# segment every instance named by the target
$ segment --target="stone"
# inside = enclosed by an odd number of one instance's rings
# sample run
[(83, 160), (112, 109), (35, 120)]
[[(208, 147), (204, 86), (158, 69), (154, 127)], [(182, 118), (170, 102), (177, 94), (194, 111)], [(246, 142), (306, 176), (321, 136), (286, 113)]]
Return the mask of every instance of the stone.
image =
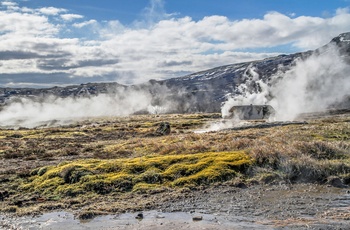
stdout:
[(193, 216), (192, 220), (193, 218), (193, 221), (202, 221), (203, 219), (203, 217), (201, 216)]
[(155, 216), (157, 217), (156, 218), (160, 219), (164, 219), (166, 217), (163, 215), (159, 214)]
[(140, 220), (144, 218), (143, 213), (138, 213), (135, 218), (139, 220)]
[(4, 201), (5, 198), (9, 197), (9, 193), (7, 191), (3, 191), (1, 192), (0, 190), (0, 201)]
[(156, 134), (159, 135), (163, 136), (164, 135), (169, 135), (171, 131), (170, 123), (168, 122), (161, 122), (158, 127), (156, 131)]
[(327, 180), (327, 184), (334, 187), (341, 188), (347, 188), (348, 186), (344, 184), (342, 180), (339, 177), (333, 176), (329, 177)]

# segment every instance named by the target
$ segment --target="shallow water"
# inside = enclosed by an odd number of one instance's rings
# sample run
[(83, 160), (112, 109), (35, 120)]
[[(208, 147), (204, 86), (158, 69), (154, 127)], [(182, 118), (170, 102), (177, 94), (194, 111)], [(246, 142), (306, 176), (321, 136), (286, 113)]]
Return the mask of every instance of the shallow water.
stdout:
[[(74, 230), (89, 229), (168, 229), (166, 230), (175, 229), (258, 229), (272, 229), (272, 225), (259, 223), (251, 219), (240, 217), (235, 217), (234, 219), (214, 214), (207, 214), (198, 212), (194, 213), (179, 212), (167, 213), (155, 211), (142, 212), (144, 217), (141, 221), (135, 218), (138, 213), (129, 213), (118, 215), (112, 215), (100, 216), (87, 221), (81, 221), (74, 218), (73, 214), (66, 212), (58, 212), (46, 213), (37, 217), (23, 217), (11, 218), (3, 216), (0, 217), (0, 227), (7, 229), (27, 229), (31, 230), (38, 229), (49, 229), (53, 230), (66, 229)], [(193, 217), (202, 217), (202, 220), (194, 222)]]
[[(143, 220), (135, 219), (138, 213), (128, 213), (117, 215), (111, 215), (99, 216), (90, 220), (84, 221), (75, 218), (73, 214), (68, 212), (56, 212), (46, 213), (40, 216), (11, 217), (0, 214), (0, 229), (70, 229), (74, 230), (87, 229), (140, 229), (145, 230), (164, 229), (169, 230), (174, 229), (350, 229), (350, 188), (339, 188), (309, 184), (300, 184), (289, 187), (285, 185), (259, 186), (243, 189), (235, 189), (229, 188), (216, 190), (209, 193), (200, 193), (196, 195), (194, 200), (186, 199), (174, 203), (167, 209), (148, 211), (143, 212)], [(192, 217), (202, 217), (201, 221), (194, 221)], [(171, 210), (181, 210), (181, 212), (175, 211)]]

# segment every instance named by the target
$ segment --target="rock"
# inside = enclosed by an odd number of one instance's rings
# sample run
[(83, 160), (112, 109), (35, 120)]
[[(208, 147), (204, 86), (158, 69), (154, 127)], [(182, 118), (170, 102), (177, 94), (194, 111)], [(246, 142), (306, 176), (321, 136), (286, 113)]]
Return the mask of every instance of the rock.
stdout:
[(244, 189), (248, 188), (246, 184), (242, 182), (240, 182), (236, 184), (235, 187), (242, 188), (240, 189)]
[(7, 137), (14, 138), (23, 138), (23, 135), (15, 133), (16, 134), (13, 134)]
[(135, 218), (139, 220), (142, 220), (144, 218), (143, 213), (138, 213), (136, 217)]
[(202, 221), (203, 219), (203, 217), (201, 216), (193, 216), (192, 220), (193, 218), (193, 221)]
[(327, 179), (327, 184), (334, 187), (341, 188), (347, 188), (348, 186), (344, 184), (342, 180), (338, 177), (332, 176), (328, 178)]
[(0, 201), (4, 201), (5, 198), (9, 197), (9, 193), (7, 191), (4, 191), (0, 192)]
[(159, 126), (156, 131), (156, 134), (159, 135), (163, 136), (164, 135), (169, 135), (171, 130), (170, 125), (170, 123), (166, 122), (161, 122), (159, 125)]
[(157, 217), (155, 218), (160, 219), (164, 219), (166, 217), (163, 215), (159, 214), (155, 216)]
[(96, 216), (95, 213), (94, 213), (90, 211), (85, 211), (87, 212), (83, 212), (78, 215), (78, 219), (83, 220), (90, 220), (94, 218)]

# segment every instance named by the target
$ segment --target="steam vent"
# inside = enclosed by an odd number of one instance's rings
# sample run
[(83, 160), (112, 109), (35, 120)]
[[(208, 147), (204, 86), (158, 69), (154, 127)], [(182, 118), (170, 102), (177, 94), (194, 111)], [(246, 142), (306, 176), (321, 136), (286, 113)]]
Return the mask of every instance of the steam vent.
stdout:
[(234, 106), (229, 110), (230, 114), (228, 118), (238, 118), (242, 120), (254, 120), (267, 119), (275, 114), (275, 111), (273, 107), (269, 105), (243, 105), (241, 106)]

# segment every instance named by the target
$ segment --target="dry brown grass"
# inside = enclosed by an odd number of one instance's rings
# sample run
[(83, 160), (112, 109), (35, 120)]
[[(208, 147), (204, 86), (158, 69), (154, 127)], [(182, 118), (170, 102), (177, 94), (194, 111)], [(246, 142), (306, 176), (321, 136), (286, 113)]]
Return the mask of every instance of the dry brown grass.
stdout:
[[(187, 163), (179, 164), (176, 173), (171, 173), (171, 163), (164, 168), (150, 167), (139, 173), (136, 164), (126, 171), (122, 180), (115, 178), (115, 183), (90, 179), (92, 175), (98, 177), (97, 171), (87, 166), (77, 167), (76, 163), (80, 161), (82, 165), (92, 160), (105, 166), (103, 173), (114, 173), (119, 172), (114, 164), (102, 164), (103, 160), (131, 162), (137, 159), (144, 159), (143, 166), (147, 165), (147, 159), (170, 159), (171, 157), (198, 156), (209, 154), (213, 155), (225, 152), (242, 152), (251, 159), (248, 170), (239, 171), (239, 180), (256, 180), (271, 184), (278, 179), (290, 182), (312, 182), (325, 183), (330, 176), (338, 176), (346, 183), (350, 183), (350, 129), (349, 116), (313, 120), (306, 124), (292, 125), (260, 129), (254, 128), (242, 130), (225, 130), (216, 132), (200, 133), (193, 132), (208, 123), (221, 121), (218, 114), (192, 114), (190, 115), (181, 115), (135, 116), (123, 118), (112, 118), (94, 119), (63, 127), (36, 129), (0, 130), (0, 161), (3, 167), (0, 171), (0, 191), (8, 191), (10, 195), (5, 207), (21, 207), (12, 201), (15, 200), (30, 203), (24, 200), (30, 200), (35, 194), (44, 195), (50, 200), (59, 200), (66, 196), (77, 196), (80, 204), (84, 200), (104, 198), (94, 195), (87, 196), (78, 185), (85, 180), (84, 188), (92, 192), (113, 193), (117, 187), (118, 191), (141, 193), (148, 191), (163, 191), (166, 187), (179, 186), (198, 183), (202, 180), (206, 186), (218, 181), (236, 180), (235, 172), (219, 171), (225, 167), (219, 164), (209, 164), (212, 169), (201, 168), (205, 177), (199, 179), (193, 174), (186, 175), (187, 180), (182, 173)], [(32, 190), (25, 190), (35, 180), (42, 177), (48, 170), (48, 166), (59, 171), (58, 176), (39, 182), (45, 186)], [(167, 120), (171, 125), (171, 133), (167, 136), (153, 135), (159, 123)], [(55, 190), (57, 184), (64, 185), (61, 189)], [(64, 164), (73, 166), (62, 169)], [(24, 190), (20, 193), (19, 186)], [(130, 174), (134, 179), (130, 180)]]

